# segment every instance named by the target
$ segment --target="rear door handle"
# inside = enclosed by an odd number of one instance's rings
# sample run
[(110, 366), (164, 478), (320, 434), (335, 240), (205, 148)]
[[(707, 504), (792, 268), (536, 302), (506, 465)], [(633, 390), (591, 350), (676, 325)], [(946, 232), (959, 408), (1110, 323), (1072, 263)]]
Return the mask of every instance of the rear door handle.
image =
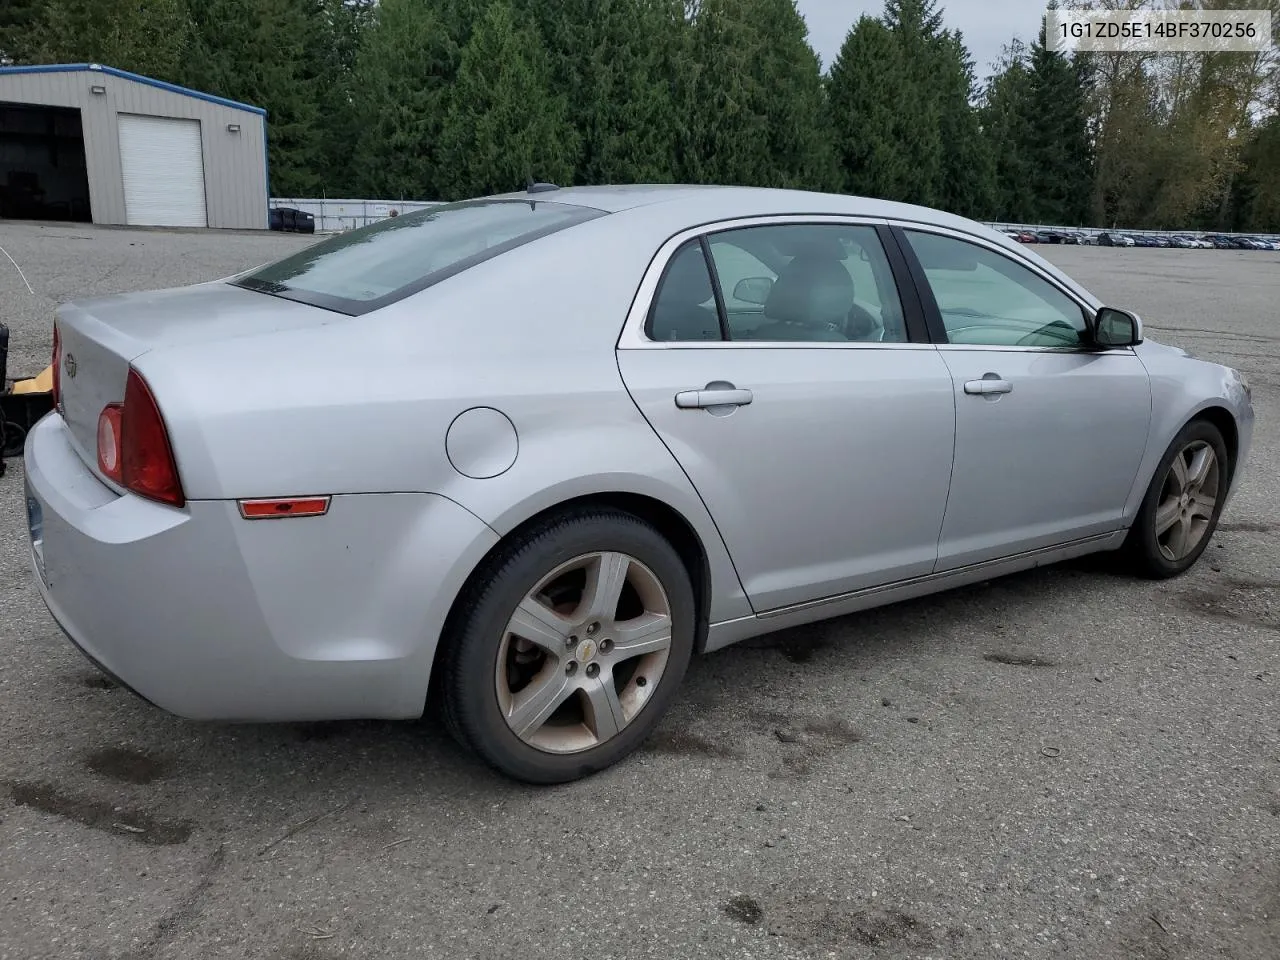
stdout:
[(701, 409), (724, 406), (744, 406), (752, 403), (753, 395), (751, 390), (731, 387), (722, 387), (709, 385), (706, 389), (683, 391), (675, 395), (676, 407), (683, 409)]
[(965, 393), (971, 395), (991, 395), (1012, 393), (1013, 385), (1005, 380), (992, 378), (965, 382), (964, 387)]

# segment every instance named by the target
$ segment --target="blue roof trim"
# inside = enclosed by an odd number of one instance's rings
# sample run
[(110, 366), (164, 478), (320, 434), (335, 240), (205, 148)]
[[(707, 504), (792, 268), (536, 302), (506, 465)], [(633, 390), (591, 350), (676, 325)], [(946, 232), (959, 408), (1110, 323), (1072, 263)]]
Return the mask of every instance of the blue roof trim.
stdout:
[(220, 97), (130, 72), (99, 64), (81, 63), (77, 64), (63, 64), (8, 66), (0, 67), (0, 76), (8, 74), (82, 72), (87, 71), (98, 72), (152, 86), (170, 92), (263, 116), (267, 116), (267, 111), (263, 108)]

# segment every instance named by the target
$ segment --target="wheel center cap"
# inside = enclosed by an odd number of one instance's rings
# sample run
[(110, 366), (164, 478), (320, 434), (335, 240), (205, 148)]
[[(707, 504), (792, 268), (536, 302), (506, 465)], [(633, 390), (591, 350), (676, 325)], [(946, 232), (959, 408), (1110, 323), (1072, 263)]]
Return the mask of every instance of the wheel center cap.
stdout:
[(577, 659), (584, 664), (589, 662), (594, 659), (598, 651), (598, 644), (593, 639), (584, 639), (579, 645), (576, 652)]

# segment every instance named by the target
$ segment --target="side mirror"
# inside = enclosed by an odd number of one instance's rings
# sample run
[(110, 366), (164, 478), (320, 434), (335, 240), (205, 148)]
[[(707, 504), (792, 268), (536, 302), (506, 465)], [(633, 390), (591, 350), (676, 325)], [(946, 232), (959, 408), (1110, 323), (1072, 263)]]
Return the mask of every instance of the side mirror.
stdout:
[(1094, 341), (1098, 346), (1111, 348), (1135, 346), (1143, 342), (1143, 336), (1141, 320), (1136, 314), (1110, 307), (1103, 307), (1097, 313), (1094, 324)]
[(773, 287), (773, 280), (765, 277), (747, 278), (738, 282), (733, 291), (733, 297), (740, 302), (761, 305), (765, 304)]

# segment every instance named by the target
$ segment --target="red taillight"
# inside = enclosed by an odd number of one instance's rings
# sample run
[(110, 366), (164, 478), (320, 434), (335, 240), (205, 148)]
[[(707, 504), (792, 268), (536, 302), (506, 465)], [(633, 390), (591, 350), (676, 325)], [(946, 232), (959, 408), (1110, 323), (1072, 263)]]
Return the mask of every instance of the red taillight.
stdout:
[(136, 494), (175, 506), (184, 506), (185, 499), (163, 418), (149, 388), (137, 371), (131, 368), (127, 378), (124, 403), (107, 405), (100, 415), (98, 426), (98, 464), (102, 473)]
[(99, 469), (107, 477), (118, 483), (122, 483), (122, 419), (123, 407), (119, 404), (111, 404), (104, 408), (99, 417), (97, 433), (97, 456)]
[(61, 398), (60, 394), (61, 378), (61, 365), (62, 361), (60, 333), (57, 325), (55, 322), (53, 334), (52, 363), (52, 398), (55, 409), (59, 408)]
[(124, 486), (138, 494), (176, 506), (185, 505), (185, 499), (163, 418), (149, 387), (137, 371), (131, 368), (127, 379), (122, 420), (122, 474)]

